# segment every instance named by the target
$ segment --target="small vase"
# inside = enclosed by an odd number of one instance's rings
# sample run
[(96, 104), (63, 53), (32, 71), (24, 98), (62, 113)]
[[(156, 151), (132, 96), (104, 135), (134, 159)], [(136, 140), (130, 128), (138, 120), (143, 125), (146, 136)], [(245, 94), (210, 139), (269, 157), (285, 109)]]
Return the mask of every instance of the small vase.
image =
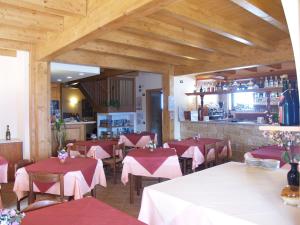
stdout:
[(59, 159), (60, 163), (63, 163), (61, 164), (65, 163), (66, 159)]
[(291, 167), (291, 170), (287, 173), (287, 177), (288, 183), (290, 186), (297, 186), (298, 188), (299, 184), (299, 178), (298, 163), (290, 163)]

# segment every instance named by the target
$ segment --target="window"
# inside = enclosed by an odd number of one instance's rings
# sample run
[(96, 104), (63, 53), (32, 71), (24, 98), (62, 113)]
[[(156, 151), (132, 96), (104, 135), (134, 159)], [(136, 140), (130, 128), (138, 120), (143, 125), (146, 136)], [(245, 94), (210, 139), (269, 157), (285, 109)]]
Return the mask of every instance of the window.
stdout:
[(242, 93), (233, 93), (232, 96), (233, 109), (238, 110), (236, 111), (253, 110), (254, 108), (254, 93), (252, 92), (246, 92)]

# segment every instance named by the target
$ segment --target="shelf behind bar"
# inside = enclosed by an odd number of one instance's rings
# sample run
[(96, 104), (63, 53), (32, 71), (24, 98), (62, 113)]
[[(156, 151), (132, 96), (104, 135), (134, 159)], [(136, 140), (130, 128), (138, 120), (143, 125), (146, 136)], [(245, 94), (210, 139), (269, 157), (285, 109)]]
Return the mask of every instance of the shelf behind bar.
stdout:
[(255, 89), (239, 90), (218, 91), (214, 92), (201, 92), (185, 93), (186, 95), (190, 96), (207, 95), (218, 94), (216, 95), (224, 94), (235, 93), (252, 92), (260, 93), (271, 92), (281, 92), (282, 90), (282, 88), (280, 87), (274, 87), (270, 88), (259, 88)]

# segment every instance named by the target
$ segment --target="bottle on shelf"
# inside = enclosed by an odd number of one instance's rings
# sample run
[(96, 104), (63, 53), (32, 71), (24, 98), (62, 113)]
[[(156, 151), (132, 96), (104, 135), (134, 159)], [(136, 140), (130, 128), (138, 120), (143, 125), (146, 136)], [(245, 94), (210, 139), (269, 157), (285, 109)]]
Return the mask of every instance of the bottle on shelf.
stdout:
[(200, 89), (200, 93), (203, 92), (203, 89), (201, 85)]
[(292, 103), (293, 105), (292, 100), (289, 89), (289, 84), (288, 80), (283, 80), (283, 93), (282, 93), (284, 98), (283, 101), (283, 106), (282, 104), (283, 110), (283, 120), (281, 124), (286, 126), (290, 126), (294, 124), (293, 108)]
[(292, 101), (292, 112), (293, 121), (293, 125), (299, 125), (299, 96), (297, 86), (295, 81), (291, 81), (290, 84), (290, 93)]
[(274, 86), (274, 82), (272, 77), (271, 75), (269, 82), (269, 85), (267, 86), (272, 87)]
[(9, 127), (9, 125), (7, 125), (6, 136), (6, 140), (11, 140), (11, 133)]
[(265, 77), (264, 84), (264, 88), (266, 88), (270, 85), (269, 84), (267, 77)]
[(264, 80), (262, 76), (259, 81), (259, 88), (264, 88)]
[(275, 76), (274, 83), (274, 87), (278, 87), (279, 85), (277, 76)]

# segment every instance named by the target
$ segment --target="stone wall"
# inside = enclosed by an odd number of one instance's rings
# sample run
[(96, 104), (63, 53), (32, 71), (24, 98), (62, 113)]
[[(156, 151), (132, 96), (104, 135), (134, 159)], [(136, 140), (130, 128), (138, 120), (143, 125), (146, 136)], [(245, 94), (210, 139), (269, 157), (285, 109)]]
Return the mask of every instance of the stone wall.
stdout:
[(270, 141), (263, 137), (262, 131), (258, 130), (259, 126), (255, 124), (248, 124), (226, 123), (200, 122), (194, 122), (186, 121), (181, 123), (180, 131), (182, 139), (195, 136), (200, 133), (201, 137), (217, 138), (226, 140), (228, 139), (231, 141), (233, 154), (232, 159), (235, 161), (243, 161), (245, 152), (250, 151), (255, 148), (260, 146), (272, 144)]

